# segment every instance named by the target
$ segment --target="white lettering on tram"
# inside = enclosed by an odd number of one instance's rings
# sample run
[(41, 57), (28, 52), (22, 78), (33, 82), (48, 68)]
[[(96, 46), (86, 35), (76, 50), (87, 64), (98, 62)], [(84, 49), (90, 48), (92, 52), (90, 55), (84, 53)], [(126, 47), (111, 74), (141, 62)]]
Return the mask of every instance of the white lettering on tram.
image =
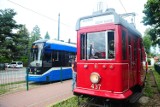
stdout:
[(109, 23), (113, 23), (114, 21), (114, 15), (107, 15), (103, 16), (99, 16), (91, 18), (81, 20), (80, 23), (80, 27), (90, 26), (95, 25)]

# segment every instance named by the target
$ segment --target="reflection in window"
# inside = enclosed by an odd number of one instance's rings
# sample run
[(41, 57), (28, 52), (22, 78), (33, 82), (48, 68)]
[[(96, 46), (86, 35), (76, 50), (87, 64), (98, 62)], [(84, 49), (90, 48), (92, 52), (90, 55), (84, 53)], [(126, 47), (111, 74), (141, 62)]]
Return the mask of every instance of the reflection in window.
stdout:
[(51, 58), (51, 53), (44, 53), (44, 54), (43, 58), (44, 56), (43, 60), (50, 63), (52, 62), (52, 58), (51, 60), (52, 56)]
[(108, 58), (111, 59), (115, 58), (115, 51), (114, 46), (115, 48), (114, 43), (114, 32), (110, 32), (112, 31), (108, 32)]
[(31, 55), (33, 56), (31, 56), (33, 61), (36, 60), (41, 60), (42, 56), (42, 52), (44, 43), (36, 43), (38, 44), (34, 44), (31, 49)]
[(114, 39), (114, 31), (103, 31), (101, 32), (96, 32), (84, 34), (81, 34), (80, 47), (81, 45), (81, 59), (111, 59), (115, 58)]
[(105, 43), (106, 45), (105, 40), (105, 32), (103, 31), (104, 32), (100, 32), (88, 33), (87, 36), (87, 59), (105, 59)]
[(52, 55), (53, 57), (54, 62), (55, 61), (59, 61), (59, 51), (53, 51)]
[(80, 59), (86, 59), (86, 57), (87, 59), (86, 54), (87, 56), (86, 49), (87, 44), (86, 46), (87, 41), (86, 43), (87, 37), (87, 35), (85, 34), (81, 34), (81, 37), (80, 35), (81, 38), (80, 39), (81, 43), (80, 41), (81, 50)]
[(43, 61), (43, 66), (46, 67), (51, 67), (52, 65), (52, 59), (51, 52), (46, 52), (45, 54), (44, 52)]
[(76, 56), (74, 53), (69, 53), (69, 62), (70, 64), (75, 60)]

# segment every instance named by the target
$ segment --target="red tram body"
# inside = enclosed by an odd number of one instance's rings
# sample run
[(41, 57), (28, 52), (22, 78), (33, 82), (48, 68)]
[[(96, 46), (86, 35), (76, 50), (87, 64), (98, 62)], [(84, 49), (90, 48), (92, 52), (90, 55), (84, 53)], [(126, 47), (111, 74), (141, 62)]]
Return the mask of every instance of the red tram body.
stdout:
[(93, 15), (80, 18), (77, 22), (76, 28), (77, 32), (77, 83), (76, 81), (77, 86), (74, 90), (74, 95), (85, 95), (101, 97), (105, 98), (118, 99), (126, 99), (138, 91), (142, 90), (144, 83), (146, 71), (146, 56), (142, 41), (141, 34), (137, 31), (135, 27), (122, 18), (112, 9), (108, 9), (106, 12)]

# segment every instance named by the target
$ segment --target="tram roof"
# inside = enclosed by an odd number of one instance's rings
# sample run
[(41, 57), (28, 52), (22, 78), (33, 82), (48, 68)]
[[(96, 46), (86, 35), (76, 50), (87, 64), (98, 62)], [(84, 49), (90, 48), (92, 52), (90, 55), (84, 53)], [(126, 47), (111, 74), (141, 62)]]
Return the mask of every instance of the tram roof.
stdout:
[(50, 49), (61, 50), (69, 51), (74, 52), (76, 52), (76, 45), (69, 43), (64, 42), (56, 40), (55, 40), (41, 39), (34, 42), (35, 43), (45, 43), (51, 45)]
[[(94, 18), (96, 18), (100, 21), (104, 21), (100, 24), (109, 23), (113, 23), (117, 25), (118, 25), (118, 24), (123, 26), (127, 28), (127, 30), (128, 28), (130, 32), (138, 36), (141, 36), (141, 33), (136, 29), (134, 25), (129, 23), (124, 19), (117, 14), (114, 9), (107, 9), (106, 11), (102, 13), (103, 12), (95, 14), (92, 15), (79, 18), (76, 24), (76, 30), (78, 30), (82, 27), (94, 25), (98, 25), (95, 23), (94, 24), (91, 22), (86, 22), (88, 21), (94, 20)], [(84, 25), (85, 22), (89, 23), (87, 24), (92, 24), (90, 25), (86, 25), (86, 24)], [(101, 18), (103, 17), (106, 19)]]
[(36, 43), (43, 43), (49, 40), (45, 39), (39, 39), (41, 40), (37, 40), (33, 42), (33, 44)]

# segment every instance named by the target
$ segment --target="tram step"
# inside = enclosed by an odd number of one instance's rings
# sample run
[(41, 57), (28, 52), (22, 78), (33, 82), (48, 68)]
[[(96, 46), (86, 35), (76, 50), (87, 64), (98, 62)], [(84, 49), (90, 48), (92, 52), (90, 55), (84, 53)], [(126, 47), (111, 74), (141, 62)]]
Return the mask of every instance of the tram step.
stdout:
[(139, 100), (139, 99), (142, 95), (142, 93), (138, 92), (140, 93), (136, 93), (129, 98), (129, 102), (132, 103), (134, 103)]

